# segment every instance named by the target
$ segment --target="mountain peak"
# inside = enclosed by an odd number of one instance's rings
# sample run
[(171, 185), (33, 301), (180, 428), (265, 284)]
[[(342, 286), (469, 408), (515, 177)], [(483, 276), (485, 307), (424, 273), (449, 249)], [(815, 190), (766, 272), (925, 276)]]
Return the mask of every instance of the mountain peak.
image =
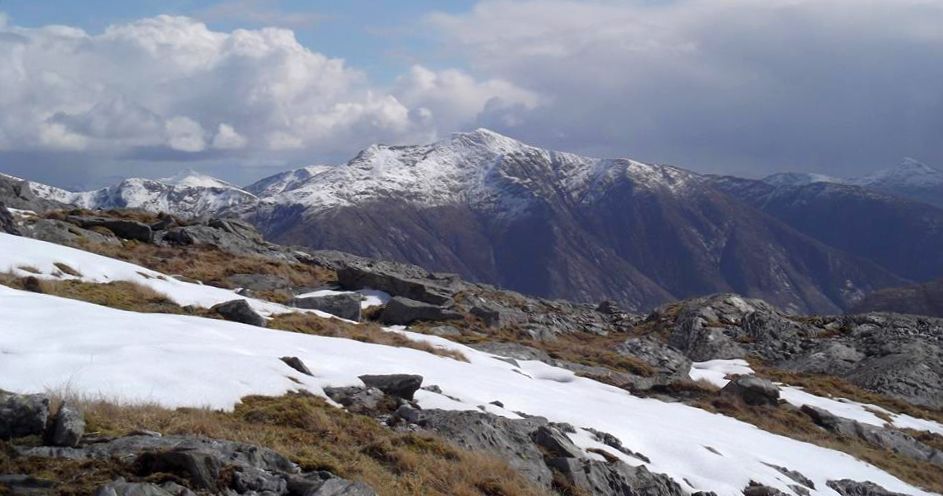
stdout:
[(459, 132), (453, 133), (447, 143), (468, 146), (480, 146), (500, 153), (532, 147), (520, 141), (485, 128), (479, 128), (469, 132)]
[(942, 172), (915, 159), (909, 157), (905, 157), (897, 168), (900, 171), (907, 171), (915, 173), (934, 174), (938, 174)]
[(184, 187), (211, 188), (236, 188), (232, 184), (199, 172), (192, 169), (186, 169), (170, 177), (158, 179), (159, 182), (175, 186)]

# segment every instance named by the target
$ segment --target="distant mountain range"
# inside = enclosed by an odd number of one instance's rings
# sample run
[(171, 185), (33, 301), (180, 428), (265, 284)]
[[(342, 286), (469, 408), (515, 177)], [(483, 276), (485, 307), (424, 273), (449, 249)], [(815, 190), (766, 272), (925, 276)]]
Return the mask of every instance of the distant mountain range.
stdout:
[(251, 221), (273, 242), (336, 249), (379, 258), (400, 260), (535, 295), (589, 301), (613, 299), (629, 309), (643, 310), (672, 299), (729, 291), (760, 298), (796, 312), (834, 312), (849, 309), (874, 290), (943, 277), (943, 209), (881, 192), (923, 170), (909, 161), (870, 186), (813, 175), (776, 175), (761, 181), (704, 175), (673, 167), (620, 159), (599, 159), (536, 148), (484, 129), (452, 136), (437, 143), (415, 146), (372, 145), (343, 166), (319, 165), (278, 174), (243, 188), (193, 172), (164, 180), (129, 179), (98, 191), (74, 193), (33, 183), (28, 186), (39, 197), (89, 208), (133, 207), (185, 216), (232, 215)]
[(817, 183), (829, 183), (859, 186), (914, 200), (931, 204), (943, 208), (943, 171), (929, 166), (911, 158), (907, 158), (897, 167), (883, 170), (864, 176), (856, 178), (838, 178), (820, 174), (808, 173), (782, 173), (771, 175), (763, 180), (768, 183), (775, 186), (799, 186)]

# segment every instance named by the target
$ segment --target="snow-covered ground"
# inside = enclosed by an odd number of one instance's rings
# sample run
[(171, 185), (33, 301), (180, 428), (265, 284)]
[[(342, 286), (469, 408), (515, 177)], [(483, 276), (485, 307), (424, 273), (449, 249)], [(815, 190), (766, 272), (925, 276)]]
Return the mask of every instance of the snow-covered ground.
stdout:
[[(265, 316), (299, 311), (286, 306), (256, 299), (242, 297), (231, 290), (181, 281), (169, 276), (137, 265), (64, 246), (23, 237), (0, 233), (0, 273), (11, 273), (20, 277), (33, 276), (43, 279), (56, 279), (63, 280), (74, 279), (96, 283), (123, 281), (135, 283), (148, 287), (164, 295), (181, 306), (191, 305), (204, 308), (235, 299), (246, 299), (255, 310)], [(65, 265), (80, 272), (80, 276), (71, 276), (58, 267), (57, 263)], [(323, 317), (328, 315), (318, 311)]]
[[(880, 427), (889, 423), (877, 415), (879, 413), (891, 418), (893, 427), (921, 430), (943, 435), (943, 424), (929, 420), (916, 418), (909, 415), (896, 413), (879, 406), (857, 402), (843, 398), (830, 398), (811, 394), (797, 387), (780, 384), (780, 396), (784, 401), (799, 407), (807, 405), (824, 409), (837, 416)], [(730, 381), (725, 377), (735, 375), (752, 375), (754, 372), (745, 360), (735, 359), (731, 360), (715, 360), (693, 363), (689, 376), (694, 380), (704, 379), (718, 387), (724, 386)]]
[[(230, 409), (244, 394), (281, 394), (300, 387), (321, 395), (323, 385), (357, 385), (361, 374), (416, 373), (425, 376), (425, 385), (436, 385), (459, 402), (425, 390), (416, 395), (423, 407), (474, 409), (500, 399), (506, 409), (491, 406), (489, 410), (510, 416), (516, 411), (613, 433), (629, 448), (651, 458), (650, 469), (668, 474), (691, 490), (714, 490), (720, 495), (738, 495), (751, 479), (791, 493), (787, 479), (767, 463), (797, 470), (814, 480), (817, 494), (834, 494), (825, 481), (838, 478), (873, 481), (893, 491), (917, 495), (928, 494), (847, 455), (775, 435), (727, 417), (679, 404), (635, 397), (623, 390), (583, 378), (540, 362), (524, 361), (517, 367), (493, 356), (438, 338), (413, 334), (409, 337), (460, 350), (469, 359), (468, 363), (409, 349), (263, 329), (229, 322), (183, 316), (126, 312), (46, 295), (23, 292), (0, 286), (0, 314), (5, 315), (0, 340), (0, 388), (21, 392), (64, 388), (74, 393), (132, 401), (151, 401), (170, 406), (204, 406)], [(278, 359), (285, 355), (298, 356), (313, 370), (314, 378), (297, 373)]]

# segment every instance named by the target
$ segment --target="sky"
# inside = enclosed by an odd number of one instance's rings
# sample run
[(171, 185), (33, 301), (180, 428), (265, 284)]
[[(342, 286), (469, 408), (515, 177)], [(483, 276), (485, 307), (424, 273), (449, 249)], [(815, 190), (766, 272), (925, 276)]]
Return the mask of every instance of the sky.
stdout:
[(853, 177), (896, 165), (906, 156), (943, 168), (943, 0), (412, 0), (408, 1), (192, 0), (134, 1), (0, 0), (0, 171), (69, 188), (91, 188), (128, 176), (166, 177), (191, 168), (242, 184), (287, 169), (320, 163), (341, 164), (372, 143), (417, 144), (441, 140), (453, 132), (485, 127), (535, 145), (599, 157), (628, 157), (706, 172), (758, 177), (778, 171), (806, 171)]

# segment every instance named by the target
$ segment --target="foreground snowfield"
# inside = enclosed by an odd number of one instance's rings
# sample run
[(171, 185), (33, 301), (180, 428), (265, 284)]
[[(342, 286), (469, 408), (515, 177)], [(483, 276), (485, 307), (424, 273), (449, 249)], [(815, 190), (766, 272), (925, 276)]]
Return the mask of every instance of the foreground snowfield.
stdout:
[[(928, 494), (847, 455), (768, 433), (733, 419), (674, 403), (638, 398), (624, 391), (536, 362), (521, 362), (519, 368), (490, 355), (437, 338), (422, 337), (428, 341), (463, 351), (470, 364), (414, 350), (263, 329), (224, 321), (172, 315), (125, 312), (81, 302), (0, 287), (0, 315), (4, 315), (0, 336), (0, 388), (23, 393), (50, 389), (127, 401), (148, 401), (170, 406), (202, 406), (229, 409), (245, 394), (278, 395), (300, 387), (323, 396), (322, 386), (360, 384), (359, 374), (416, 373), (425, 376), (425, 385), (437, 385), (460, 402), (423, 390), (416, 396), (421, 406), (470, 410), (499, 399), (508, 410), (490, 409), (512, 417), (516, 411), (610, 432), (620, 438), (628, 448), (651, 457), (651, 470), (666, 473), (691, 490), (712, 490), (721, 495), (738, 495), (751, 479), (793, 494), (786, 478), (766, 463), (800, 471), (814, 481), (818, 494), (837, 494), (826, 486), (826, 480), (845, 478), (873, 481), (893, 491), (917, 495)], [(285, 355), (298, 356), (313, 370), (315, 377), (301, 375), (278, 360)], [(581, 432), (575, 440), (584, 447), (592, 443)]]

